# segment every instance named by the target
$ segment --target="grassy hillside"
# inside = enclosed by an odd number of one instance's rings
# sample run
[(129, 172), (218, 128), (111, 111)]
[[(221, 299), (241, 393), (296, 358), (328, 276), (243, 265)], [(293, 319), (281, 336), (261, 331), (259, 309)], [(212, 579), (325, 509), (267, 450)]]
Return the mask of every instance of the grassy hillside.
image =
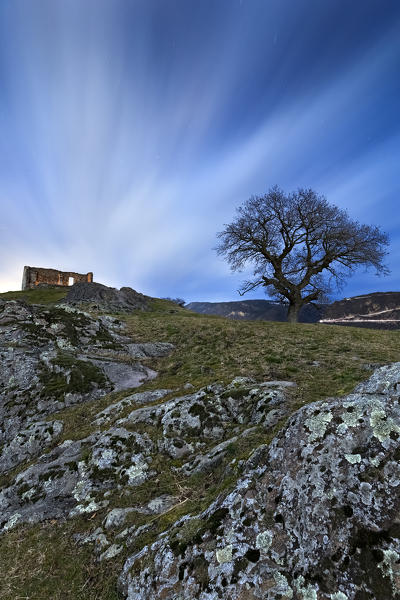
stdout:
[(23, 300), (29, 303), (36, 304), (51, 304), (57, 302), (66, 296), (69, 288), (36, 288), (38, 289), (33, 289), (17, 291), (11, 291), (3, 293), (0, 293), (0, 299), (7, 300)]
[(298, 385), (296, 400), (298, 405), (333, 395), (341, 395), (349, 392), (359, 382), (368, 377), (368, 370), (377, 365), (400, 360), (400, 332), (390, 331), (378, 331), (313, 324), (293, 324), (262, 321), (254, 322), (236, 322), (221, 317), (202, 315), (178, 308), (169, 313), (170, 306), (164, 307), (163, 301), (159, 300), (155, 311), (147, 313), (139, 313), (126, 317), (129, 333), (135, 341), (153, 340), (168, 341), (176, 345), (176, 351), (170, 356), (160, 361), (158, 366), (160, 377), (151, 384), (152, 388), (175, 386), (190, 382), (197, 388), (217, 379), (226, 382), (239, 375), (251, 376), (258, 380), (283, 379), (295, 381)]
[[(317, 325), (238, 321), (192, 313), (167, 301), (153, 300), (151, 311), (119, 316), (127, 322), (129, 332), (135, 342), (154, 341), (171, 341), (177, 348), (171, 355), (158, 360), (159, 377), (139, 389), (182, 388), (174, 395), (183, 395), (182, 386), (189, 382), (197, 389), (214, 381), (228, 382), (240, 374), (260, 380), (282, 379), (296, 381), (297, 387), (293, 394), (293, 410), (304, 404), (330, 396), (348, 393), (359, 382), (367, 378), (372, 366), (400, 360), (400, 332)], [(125, 558), (124, 554), (103, 563), (96, 563), (88, 547), (77, 547), (73, 539), (74, 533), (96, 529), (105, 517), (104, 510), (63, 523), (52, 521), (34, 526), (16, 528), (1, 539), (0, 562), (3, 566), (0, 584), (0, 597), (6, 599), (24, 598), (34, 600), (49, 598), (56, 600), (117, 600), (116, 579)], [(151, 540), (183, 514), (198, 512), (222, 491), (229, 489), (233, 480), (223, 475), (223, 467), (205, 476), (179, 477), (170, 469), (178, 463), (160, 455), (162, 476), (147, 482), (131, 491), (129, 497), (120, 493), (112, 497), (113, 506), (130, 506), (142, 503), (156, 494), (168, 493), (179, 497), (180, 503), (164, 515), (136, 515), (133, 525), (152, 524), (148, 532), (137, 539), (137, 549)], [(91, 420), (100, 409), (131, 393), (126, 391), (112, 394), (93, 402), (67, 409), (55, 417), (65, 421), (64, 439), (77, 439), (92, 432)], [(260, 430), (231, 446), (230, 460), (246, 458), (257, 445), (270, 442), (271, 437)], [(30, 292), (7, 293), (38, 303), (39, 293), (43, 294), (42, 302), (55, 302), (55, 290), (34, 290)], [(281, 421), (274, 431), (283, 426)]]

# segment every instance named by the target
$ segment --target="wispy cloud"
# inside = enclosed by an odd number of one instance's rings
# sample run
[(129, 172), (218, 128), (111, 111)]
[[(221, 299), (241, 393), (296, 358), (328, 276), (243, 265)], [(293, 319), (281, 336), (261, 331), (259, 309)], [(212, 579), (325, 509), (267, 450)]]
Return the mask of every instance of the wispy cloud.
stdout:
[[(394, 242), (391, 262), (395, 265), (399, 258), (398, 229), (390, 215), (396, 207), (399, 184), (396, 150), (400, 136), (394, 78), (398, 68), (400, 47), (394, 27), (400, 14), (389, 1), (394, 13), (384, 18), (376, 4), (376, 27), (339, 34), (329, 20), (344, 18), (342, 2), (300, 3), (290, 13), (286, 2), (157, 2), (49, 0), (28, 3), (17, 0), (0, 6), (0, 205), (0, 289), (18, 288), (24, 263), (95, 272), (96, 280), (113, 285), (130, 285), (151, 295), (179, 295), (191, 300), (233, 299), (241, 276), (232, 276), (213, 251), (215, 233), (233, 216), (234, 208), (253, 193), (259, 193), (275, 183), (288, 188), (311, 184), (362, 221), (380, 223), (391, 231)], [(366, 277), (358, 278), (356, 293), (375, 283)], [(310, 20), (299, 33), (299, 22), (308, 6)]]

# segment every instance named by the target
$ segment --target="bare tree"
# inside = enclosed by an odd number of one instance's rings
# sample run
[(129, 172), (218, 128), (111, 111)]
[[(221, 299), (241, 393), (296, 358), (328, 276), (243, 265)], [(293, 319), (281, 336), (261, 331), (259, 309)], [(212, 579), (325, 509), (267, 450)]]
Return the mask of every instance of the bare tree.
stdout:
[(216, 249), (219, 254), (225, 257), (233, 270), (242, 270), (249, 262), (253, 267), (253, 279), (244, 282), (239, 291), (241, 295), (262, 285), (269, 295), (288, 303), (288, 321), (297, 322), (300, 309), (305, 304), (324, 300), (333, 290), (342, 287), (345, 280), (359, 266), (375, 269), (377, 274), (389, 274), (388, 268), (382, 262), (387, 253), (385, 249), (389, 242), (387, 234), (375, 226), (362, 225), (350, 219), (346, 211), (328, 203), (326, 199), (311, 189), (300, 189), (288, 195), (277, 187), (273, 187), (264, 196), (253, 196), (237, 209), (237, 217), (218, 234), (219, 243)]

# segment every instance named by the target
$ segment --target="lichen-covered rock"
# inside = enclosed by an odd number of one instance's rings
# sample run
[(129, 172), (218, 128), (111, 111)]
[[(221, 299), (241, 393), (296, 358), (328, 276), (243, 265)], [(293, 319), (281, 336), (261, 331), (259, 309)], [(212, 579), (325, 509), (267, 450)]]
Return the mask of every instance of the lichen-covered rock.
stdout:
[(34, 523), (47, 518), (63, 518), (80, 502), (76, 496), (76, 487), (79, 481), (85, 482), (85, 476), (79, 463), (82, 449), (82, 442), (66, 441), (48, 454), (44, 454), (32, 465), (17, 475), (11, 485), (0, 491), (0, 532), (5, 532), (20, 523)]
[(111, 428), (106, 431), (93, 434), (81, 440), (65, 442), (47, 454), (43, 454), (36, 462), (17, 475), (11, 485), (0, 491), (0, 532), (8, 530), (18, 523), (28, 522), (32, 523), (51, 518), (64, 518), (93, 512), (107, 506), (108, 502), (104, 493), (108, 490), (125, 489), (139, 485), (154, 474), (150, 467), (153, 444), (147, 435), (119, 428)]
[(63, 422), (55, 420), (53, 421), (40, 421), (31, 423), (26, 429), (22, 430), (12, 439), (10, 443), (5, 444), (0, 455), (0, 473), (6, 472), (18, 465), (39, 455), (42, 451), (53, 443), (60, 435), (63, 429)]
[(106, 530), (111, 529), (118, 528), (123, 525), (127, 518), (130, 513), (135, 511), (135, 509), (131, 507), (126, 508), (115, 508), (110, 511), (107, 515), (104, 521), (104, 526)]
[[(235, 427), (239, 428), (247, 424), (264, 425), (267, 429), (288, 414), (290, 405), (286, 389), (292, 386), (292, 382), (268, 382), (257, 384), (252, 380), (239, 377), (226, 387), (221, 384), (213, 384), (195, 393), (172, 399), (158, 405), (140, 408), (133, 411), (126, 417), (117, 421), (117, 425), (132, 427), (139, 424), (159, 427), (162, 431), (158, 444), (158, 449), (172, 458), (179, 458), (203, 452), (210, 443), (216, 444), (233, 436)], [(269, 417), (273, 411), (273, 420)]]
[(183, 599), (210, 600), (271, 600), (282, 599), (305, 600), (392, 600), (400, 596), (400, 363), (377, 370), (368, 382), (361, 384), (351, 395), (305, 406), (294, 414), (269, 447), (263, 446), (253, 453), (235, 487), (226, 497), (220, 497), (200, 515), (183, 517), (149, 547), (145, 547), (127, 560), (120, 578), (121, 590), (129, 600), (174, 600)]
[(0, 301), (0, 445), (8, 443), (34, 422), (41, 421), (47, 416), (70, 406), (99, 397), (110, 391), (129, 389), (155, 377), (156, 372), (148, 366), (133, 360), (135, 352), (146, 358), (162, 356), (171, 351), (172, 344), (160, 343), (134, 345), (129, 337), (124, 334), (124, 324), (111, 316), (96, 318), (69, 305), (47, 307), (27, 304), (22, 301)]
[(97, 425), (103, 425), (110, 422), (112, 419), (116, 419), (125, 409), (131, 406), (153, 403), (159, 401), (173, 390), (167, 389), (162, 389), (160, 390), (155, 390), (151, 391), (139, 392), (127, 396), (121, 400), (108, 406), (104, 410), (97, 414), (93, 423)]
[[(162, 402), (169, 390), (139, 392), (110, 406), (98, 414), (93, 424), (105, 427), (104, 431), (97, 431), (79, 440), (65, 442), (37, 458), (35, 462), (17, 474), (12, 482), (0, 492), (0, 532), (8, 530), (21, 523), (32, 523), (51, 518), (72, 518), (81, 514), (93, 513), (108, 506), (109, 494), (116, 491), (129, 496), (132, 489), (156, 477), (160, 465), (156, 459), (161, 450), (166, 457), (185, 460), (184, 466), (170, 466), (171, 477), (183, 477), (211, 470), (224, 460), (231, 444), (247, 436), (252, 427), (264, 428), (268, 414), (278, 406), (283, 416), (289, 410), (290, 402), (286, 392), (288, 382), (258, 383), (242, 379), (227, 386), (214, 384), (194, 393)], [(114, 506), (105, 522), (106, 529), (113, 529), (121, 517), (133, 510), (142, 514), (159, 514), (171, 508), (179, 500), (168, 493), (148, 498), (142, 506), (133, 506), (122, 509)], [(160, 403), (135, 409), (125, 418), (114, 421), (127, 406), (159, 401)], [(42, 438), (53, 426), (45, 421), (41, 428), (31, 430), (41, 432)], [(21, 442), (20, 457), (24, 456)], [(15, 440), (25, 440), (26, 435)], [(35, 447), (35, 453), (39, 455), (39, 449)]]
[(144, 505), (124, 508), (115, 508), (109, 511), (104, 521), (104, 528), (107, 530), (121, 528), (130, 514), (134, 512), (138, 513), (151, 515), (160, 514), (169, 510), (177, 503), (177, 498), (167, 494), (154, 498)]
[(215, 446), (208, 452), (204, 454), (198, 454), (191, 460), (182, 465), (178, 470), (189, 476), (193, 474), (210, 472), (221, 463), (227, 452), (231, 444), (235, 443), (238, 439), (237, 435)]

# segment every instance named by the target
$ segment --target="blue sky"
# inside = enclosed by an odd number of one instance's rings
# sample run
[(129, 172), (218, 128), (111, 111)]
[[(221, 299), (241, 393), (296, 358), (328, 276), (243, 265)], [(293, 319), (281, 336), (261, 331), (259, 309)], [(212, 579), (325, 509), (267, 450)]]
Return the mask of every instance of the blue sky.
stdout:
[[(96, 281), (119, 287), (125, 284), (153, 296), (180, 296), (189, 301), (218, 301), (240, 299), (236, 291), (247, 273), (233, 274), (215, 252), (216, 234), (234, 215), (236, 207), (253, 194), (260, 194), (276, 183), (288, 192), (300, 186), (311, 187), (363, 223), (378, 225), (390, 234), (389, 277), (382, 278), (360, 271), (337, 296), (400, 289), (400, 3), (396, 0), (81, 0), (0, 0), (0, 290), (19, 289), (24, 264), (94, 273)], [(263, 298), (261, 288), (245, 297)]]

